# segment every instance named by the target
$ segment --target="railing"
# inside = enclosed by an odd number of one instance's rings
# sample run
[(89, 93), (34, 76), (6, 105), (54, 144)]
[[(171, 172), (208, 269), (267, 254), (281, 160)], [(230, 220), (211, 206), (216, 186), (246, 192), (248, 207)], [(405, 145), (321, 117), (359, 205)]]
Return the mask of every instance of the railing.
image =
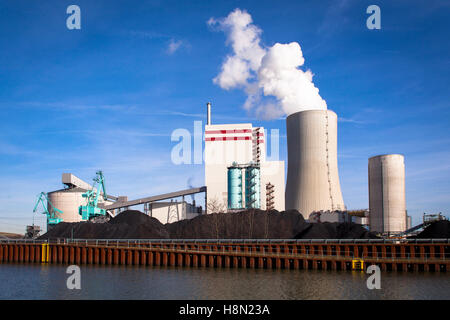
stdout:
[[(385, 261), (389, 260), (394, 261), (408, 260), (427, 261), (431, 260), (434, 261), (438, 260), (441, 261), (445, 261), (450, 260), (450, 254), (448, 253), (439, 254), (441, 253), (435, 253), (434, 255), (428, 254), (424, 254), (420, 255), (418, 254), (412, 255), (408, 253), (403, 257), (395, 256), (391, 255), (391, 256), (380, 257), (379, 255), (374, 257), (370, 255), (366, 256), (362, 255), (361, 259), (366, 260), (370, 260)], [(360, 257), (355, 257), (358, 258)]]
[(204, 243), (208, 244), (223, 243), (263, 244), (261, 243), (274, 244), (363, 244), (367, 243), (374, 244), (402, 244), (441, 243), (450, 244), (450, 238), (444, 239), (81, 239), (59, 238), (54, 239), (43, 240), (29, 239), (0, 239), (0, 243), (31, 243), (35, 244), (48, 243), (66, 244), (75, 243), (118, 243), (167, 243), (171, 244), (174, 243)]

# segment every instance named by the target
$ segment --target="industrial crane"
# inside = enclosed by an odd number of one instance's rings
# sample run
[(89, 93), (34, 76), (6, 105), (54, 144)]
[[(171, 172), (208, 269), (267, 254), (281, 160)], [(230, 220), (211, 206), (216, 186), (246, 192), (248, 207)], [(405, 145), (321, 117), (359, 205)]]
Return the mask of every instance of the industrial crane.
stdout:
[(89, 190), (81, 196), (87, 199), (87, 205), (79, 207), (79, 213), (82, 217), (83, 222), (91, 219), (99, 216), (106, 216), (106, 210), (98, 207), (98, 199), (101, 193), (104, 200), (107, 201), (107, 196), (105, 188), (104, 177), (102, 171), (97, 171), (94, 179), (94, 183), (91, 190)]
[[(60, 210), (54, 207), (54, 206), (48, 198), (46, 193), (42, 192), (38, 195), (38, 199), (33, 210), (33, 213), (35, 213), (38, 207), (39, 203), (41, 203), (44, 209), (43, 215), (44, 214), (46, 214), (47, 218), (47, 225), (49, 226), (53, 226), (63, 221), (60, 217), (60, 215), (64, 212)], [(47, 201), (47, 206), (45, 202), (45, 201)]]

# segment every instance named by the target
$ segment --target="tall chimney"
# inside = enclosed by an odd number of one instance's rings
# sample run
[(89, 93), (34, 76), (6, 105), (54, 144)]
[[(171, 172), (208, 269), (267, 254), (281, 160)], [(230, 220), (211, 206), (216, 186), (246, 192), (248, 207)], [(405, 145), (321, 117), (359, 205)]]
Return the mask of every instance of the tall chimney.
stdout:
[(209, 101), (207, 104), (207, 125), (211, 125), (211, 104)]

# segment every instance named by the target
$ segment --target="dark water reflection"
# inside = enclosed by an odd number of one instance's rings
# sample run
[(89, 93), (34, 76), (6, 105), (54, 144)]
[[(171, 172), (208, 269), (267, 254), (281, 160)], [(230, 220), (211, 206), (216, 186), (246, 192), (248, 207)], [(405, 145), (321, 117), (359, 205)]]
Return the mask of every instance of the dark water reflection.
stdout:
[(367, 275), (361, 272), (273, 270), (186, 268), (134, 267), (116, 266), (81, 266), (81, 290), (68, 290), (65, 283), (69, 276), (66, 272), (66, 266), (54, 265), (39, 265), (5, 264), (0, 266), (0, 299), (450, 299), (450, 273), (382, 273), (381, 290), (368, 290), (366, 284)]

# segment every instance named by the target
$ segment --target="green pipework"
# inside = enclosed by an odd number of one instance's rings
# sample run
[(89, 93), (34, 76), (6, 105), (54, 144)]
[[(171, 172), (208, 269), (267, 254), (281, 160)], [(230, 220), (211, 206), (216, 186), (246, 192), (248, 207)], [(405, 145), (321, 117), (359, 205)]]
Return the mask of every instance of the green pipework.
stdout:
[(245, 187), (246, 185), (245, 191), (246, 189), (245, 198), (246, 208), (249, 209), (255, 208), (259, 209), (261, 207), (260, 198), (260, 166), (251, 165), (246, 167), (245, 174), (246, 182)]
[[(102, 171), (97, 171), (94, 179), (94, 183), (92, 189), (83, 194), (82, 196), (87, 199), (87, 205), (79, 207), (79, 213), (82, 217), (82, 220), (85, 221), (89, 220), (95, 216), (106, 215), (106, 210), (104, 209), (98, 208), (98, 200), (100, 193), (103, 193), (103, 197), (106, 202), (107, 196), (104, 181), (104, 177)], [(97, 184), (98, 186), (97, 191), (95, 191)]]
[[(35, 213), (38, 207), (39, 203), (41, 203), (44, 209), (44, 213), (43, 211), (42, 214), (46, 214), (47, 218), (47, 225), (55, 225), (63, 221), (63, 219), (59, 217), (64, 212), (54, 207), (54, 206), (48, 198), (47, 194), (43, 192), (41, 192), (38, 197), (38, 199), (34, 207), (33, 212), (34, 213)], [(44, 200), (46, 200), (50, 208), (49, 212), (48, 207), (45, 203)]]
[(228, 209), (243, 209), (242, 184), (242, 169), (236, 165), (228, 168), (227, 174), (228, 180)]

